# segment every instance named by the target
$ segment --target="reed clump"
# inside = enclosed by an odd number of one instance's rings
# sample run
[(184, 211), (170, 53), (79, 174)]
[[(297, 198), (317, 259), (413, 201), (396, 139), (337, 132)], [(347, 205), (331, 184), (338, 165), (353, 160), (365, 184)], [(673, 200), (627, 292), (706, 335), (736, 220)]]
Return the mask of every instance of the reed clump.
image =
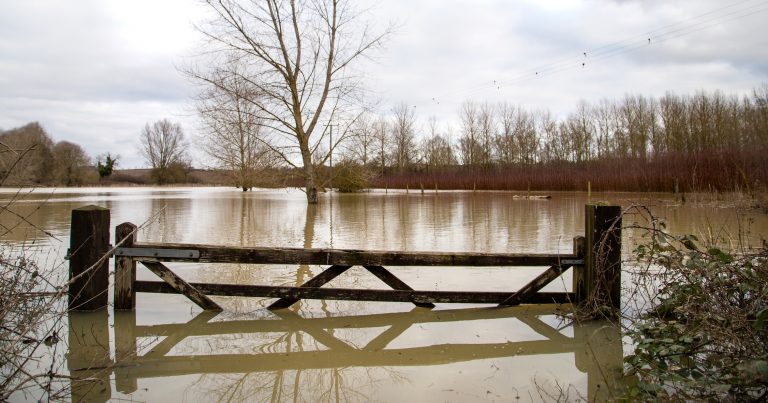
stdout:
[(693, 154), (683, 153), (669, 153), (653, 158), (627, 158), (605, 159), (581, 162), (555, 161), (530, 164), (516, 164), (481, 167), (449, 166), (424, 170), (414, 169), (410, 171), (386, 173), (372, 181), (373, 186), (381, 188), (401, 188), (418, 186), (423, 184), (448, 190), (488, 190), (585, 191), (589, 182), (593, 191), (670, 192), (690, 193), (695, 192), (737, 192), (759, 193), (765, 190), (765, 184), (768, 179), (768, 163), (763, 152), (739, 150)]

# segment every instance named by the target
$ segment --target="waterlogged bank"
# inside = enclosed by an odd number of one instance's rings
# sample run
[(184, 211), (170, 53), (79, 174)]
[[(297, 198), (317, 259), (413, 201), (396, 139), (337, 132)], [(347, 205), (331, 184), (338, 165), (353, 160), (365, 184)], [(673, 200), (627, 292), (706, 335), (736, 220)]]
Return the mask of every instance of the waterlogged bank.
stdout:
[[(214, 317), (200, 311), (183, 297), (139, 294), (136, 313), (72, 314), (68, 337), (68, 365), (75, 375), (103, 379), (104, 383), (77, 383), (72, 397), (183, 401), (241, 400), (474, 401), (549, 400), (549, 394), (570, 393), (570, 397), (609, 392), (597, 383), (609, 381), (621, 365), (621, 346), (617, 330), (598, 324), (564, 327), (550, 308), (481, 309), (466, 306), (440, 305), (432, 312), (408, 304), (304, 301), (296, 309), (277, 315), (263, 309), (272, 300), (215, 298), (227, 311)], [(363, 195), (326, 195), (319, 206), (308, 206), (302, 193), (275, 189), (247, 193), (221, 188), (99, 188), (33, 192), (17, 200), (13, 207), (32, 223), (51, 232), (51, 239), (25, 223), (14, 228), (7, 240), (47, 252), (53, 262), (66, 252), (70, 209), (93, 203), (112, 209), (112, 226), (127, 220), (139, 224), (149, 221), (139, 234), (139, 240), (263, 246), (358, 248), (370, 249), (499, 252), (570, 252), (573, 236), (583, 233), (583, 210), (587, 194), (553, 193), (550, 200), (522, 200), (504, 192), (371, 192)], [(666, 195), (593, 194), (592, 199), (628, 205), (634, 201), (649, 204), (657, 215), (667, 217), (670, 232), (711, 236), (728, 235), (756, 242), (768, 226), (764, 214), (738, 211), (723, 201), (681, 204)], [(511, 291), (533, 278), (543, 269), (470, 268), (395, 268), (395, 273), (415, 289)], [(297, 285), (323, 269), (318, 267), (170, 264), (184, 279), (205, 282)], [(385, 288), (375, 277), (354, 268), (328, 286), (367, 288)], [(551, 284), (551, 291), (562, 290), (569, 279)], [(151, 280), (153, 275), (141, 269), (138, 278)]]

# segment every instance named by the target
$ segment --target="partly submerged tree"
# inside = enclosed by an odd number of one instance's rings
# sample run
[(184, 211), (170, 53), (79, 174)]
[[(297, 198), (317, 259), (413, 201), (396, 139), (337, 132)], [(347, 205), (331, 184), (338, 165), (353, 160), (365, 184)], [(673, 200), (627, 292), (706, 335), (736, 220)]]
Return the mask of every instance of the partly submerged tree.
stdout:
[[(222, 60), (239, 59), (245, 70), (231, 72), (249, 84), (251, 88), (243, 96), (251, 103), (263, 119), (263, 126), (271, 132), (271, 139), (267, 144), (285, 163), (302, 170), (308, 203), (317, 203), (317, 191), (322, 185), (315, 166), (324, 163), (327, 157), (317, 159), (317, 152), (326, 132), (325, 128), (331, 121), (337, 121), (345, 106), (351, 105), (358, 85), (350, 69), (361, 57), (380, 44), (388, 31), (373, 34), (347, 0), (203, 0), (215, 17), (200, 29), (210, 42), (211, 51), (205, 54), (211, 58), (210, 65), (223, 65)], [(238, 93), (242, 89), (230, 86), (230, 82), (217, 80), (209, 72), (198, 69), (190, 69), (189, 74), (195, 79), (224, 91)], [(328, 148), (326, 156), (344, 139), (337, 138)]]
[(169, 183), (180, 179), (177, 174), (178, 168), (188, 166), (187, 159), (187, 152), (188, 144), (185, 139), (183, 131), (180, 125), (164, 118), (151, 124), (146, 124), (140, 135), (141, 151), (152, 169), (151, 177), (159, 184)]
[(204, 131), (200, 139), (205, 153), (214, 161), (217, 167), (226, 170), (230, 175), (234, 185), (247, 192), (259, 182), (264, 183), (263, 172), (268, 168), (274, 167), (278, 158), (269, 146), (262, 128), (262, 119), (258, 110), (252, 101), (258, 97), (253, 88), (241, 75), (243, 66), (237, 66), (237, 61), (232, 61), (224, 68), (214, 69), (208, 77), (218, 84), (208, 87), (199, 95), (196, 108), (202, 119)]

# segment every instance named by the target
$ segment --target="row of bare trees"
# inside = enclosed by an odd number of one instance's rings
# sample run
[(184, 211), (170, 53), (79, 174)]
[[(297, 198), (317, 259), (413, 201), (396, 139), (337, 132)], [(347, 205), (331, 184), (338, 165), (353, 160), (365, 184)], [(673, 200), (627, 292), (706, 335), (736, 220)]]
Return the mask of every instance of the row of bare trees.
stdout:
[(628, 95), (617, 101), (602, 100), (593, 105), (583, 101), (566, 118), (558, 120), (549, 111), (533, 111), (506, 103), (497, 104), (465, 102), (460, 109), (458, 128), (443, 126), (433, 117), (419, 129), (413, 109), (403, 104), (392, 109), (389, 116), (364, 116), (357, 120), (345, 145), (344, 154), (346, 159), (375, 169), (381, 174), (417, 169), (422, 170), (458, 165), (470, 168), (558, 162), (584, 163), (590, 161), (621, 159), (651, 160), (668, 155), (697, 154), (763, 149), (768, 145), (768, 86), (764, 86), (743, 97), (725, 95), (721, 92), (698, 92), (692, 96), (669, 93), (658, 99), (639, 95)]

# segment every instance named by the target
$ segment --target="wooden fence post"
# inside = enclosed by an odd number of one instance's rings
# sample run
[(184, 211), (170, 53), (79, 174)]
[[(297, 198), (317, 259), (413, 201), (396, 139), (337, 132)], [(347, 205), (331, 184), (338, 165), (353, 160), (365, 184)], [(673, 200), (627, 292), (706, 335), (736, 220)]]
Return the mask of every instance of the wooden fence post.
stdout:
[(69, 269), (69, 309), (79, 311), (94, 310), (106, 307), (108, 303), (108, 259), (110, 218), (110, 210), (102, 207), (91, 205), (72, 210), (70, 236)]
[[(114, 264), (115, 270), (114, 309), (119, 310), (131, 310), (135, 309), (135, 291), (134, 284), (136, 280), (136, 261), (131, 257), (121, 257), (115, 256)], [(133, 248), (136, 241), (136, 234), (137, 226), (131, 223), (127, 222), (117, 226), (115, 230), (115, 245), (119, 245), (126, 248)]]
[(579, 303), (590, 303), (608, 307), (616, 310), (620, 310), (621, 296), (621, 207), (595, 204), (586, 204), (585, 209), (585, 261), (583, 277), (583, 284), (576, 292)]
[[(580, 303), (585, 300), (586, 290), (585, 265), (574, 265), (572, 269), (572, 291), (575, 295), (574, 301), (571, 302)], [(573, 240), (573, 252), (577, 259), (584, 259), (585, 255), (585, 238), (582, 236), (576, 236)]]

